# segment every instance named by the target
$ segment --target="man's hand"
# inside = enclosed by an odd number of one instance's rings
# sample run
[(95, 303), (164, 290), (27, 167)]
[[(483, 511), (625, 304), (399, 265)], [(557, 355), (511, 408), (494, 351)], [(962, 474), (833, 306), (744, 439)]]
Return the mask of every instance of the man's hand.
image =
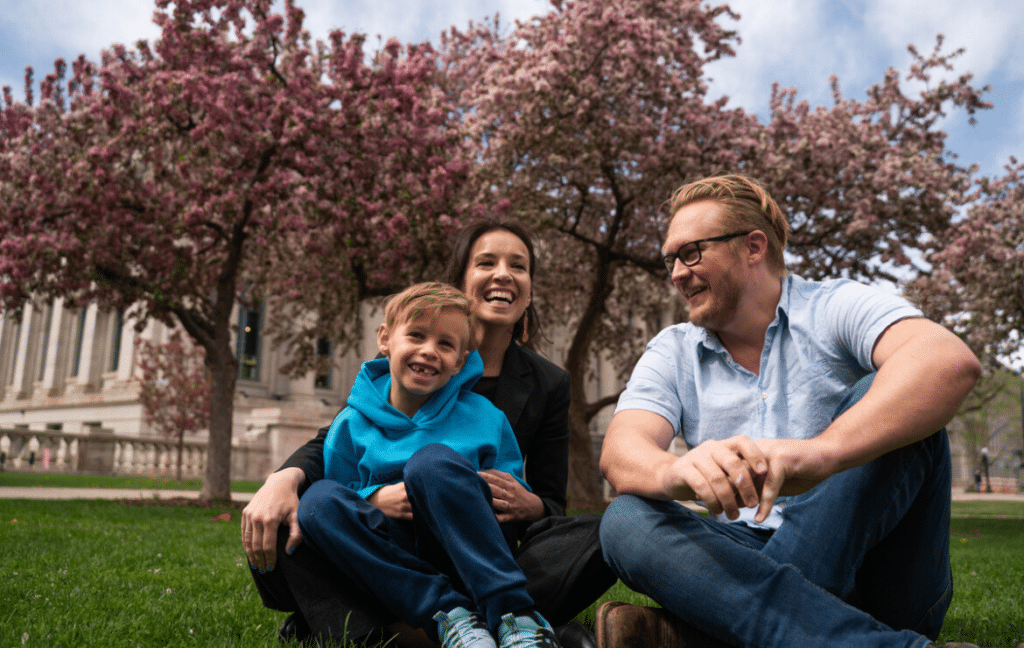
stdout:
[(760, 447), (746, 436), (738, 436), (720, 441), (707, 441), (690, 450), (684, 455), (670, 464), (662, 475), (662, 485), (667, 495), (673, 499), (684, 500), (698, 499), (715, 515), (723, 513), (731, 520), (738, 517), (740, 508), (757, 506), (761, 499), (761, 483), (769, 470), (766, 458)]
[(817, 439), (798, 440), (786, 439), (759, 439), (755, 444), (764, 452), (768, 465), (768, 470), (763, 480), (759, 507), (755, 518), (755, 522), (763, 522), (768, 516), (778, 497), (803, 494), (835, 473), (835, 467), (828, 459), (829, 455), (823, 443)]
[(495, 511), (499, 523), (518, 521), (536, 521), (544, 516), (544, 505), (542, 500), (536, 495), (528, 491), (521, 483), (508, 473), (491, 469), (479, 473), (490, 487), (492, 495), (492, 506)]
[(404, 482), (395, 484), (385, 486), (373, 492), (368, 498), (368, 502), (379, 509), (389, 518), (401, 520), (413, 520), (412, 506), (409, 501)]
[(299, 486), (305, 478), (304, 472), (298, 468), (287, 468), (270, 475), (242, 512), (241, 530), (243, 546), (250, 566), (262, 572), (274, 569), (276, 562), (276, 546), (278, 529), (281, 524), (289, 524), (289, 536), (286, 547), (289, 554), (302, 542), (297, 516)]

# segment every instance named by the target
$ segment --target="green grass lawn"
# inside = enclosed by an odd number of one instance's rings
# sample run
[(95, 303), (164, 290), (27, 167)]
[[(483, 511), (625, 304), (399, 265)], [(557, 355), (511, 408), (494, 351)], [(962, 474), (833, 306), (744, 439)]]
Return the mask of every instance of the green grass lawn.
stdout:
[[(0, 472), (0, 486), (21, 487), (101, 488), (120, 489), (155, 489), (199, 491), (201, 487), (201, 479), (195, 478), (178, 481), (169, 478), (93, 475), (82, 475), (36, 472)], [(258, 481), (231, 481), (231, 492), (255, 493), (263, 483)]]
[[(956, 502), (954, 506), (952, 525), (951, 556), (954, 574), (954, 598), (943, 628), (942, 638), (948, 641), (970, 641), (982, 646), (1014, 648), (1024, 640), (1024, 503), (990, 502)], [(978, 517), (967, 517), (976, 510)]]
[[(78, 500), (72, 501), (0, 500), (0, 647), (151, 647), (277, 647), (276, 630), (284, 614), (263, 608), (251, 581), (239, 541), (239, 511), (192, 507), (133, 506), (122, 502)], [(1015, 646), (1024, 640), (1024, 503), (957, 503), (953, 522), (952, 555), (957, 592), (940, 641), (972, 641), (983, 646)], [(648, 600), (618, 584), (601, 598), (649, 604)], [(216, 519), (223, 512), (231, 514), (231, 521)], [(593, 606), (583, 617), (593, 617)]]

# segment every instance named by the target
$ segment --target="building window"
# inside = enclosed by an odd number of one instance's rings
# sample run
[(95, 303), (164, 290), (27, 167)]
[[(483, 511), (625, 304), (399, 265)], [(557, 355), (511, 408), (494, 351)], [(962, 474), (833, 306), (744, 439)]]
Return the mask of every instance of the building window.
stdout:
[(316, 348), (315, 387), (319, 389), (332, 389), (332, 369), (331, 365), (332, 343), (327, 338), (318, 338)]
[(86, 321), (87, 309), (83, 307), (79, 313), (74, 347), (73, 352), (72, 366), (70, 375), (73, 377), (79, 376), (80, 364), (84, 341), (84, 334)]
[(41, 381), (44, 379), (46, 364), (46, 359), (48, 351), (48, 347), (53, 315), (53, 306), (49, 304), (46, 308), (46, 314), (40, 347), (38, 375), (36, 380)]
[(121, 342), (124, 320), (124, 309), (118, 309), (114, 316), (113, 329), (111, 337), (111, 345), (109, 371), (114, 372), (118, 370), (120, 358)]
[(261, 305), (257, 304), (255, 308), (240, 307), (239, 314), (237, 349), (237, 354), (239, 366), (239, 380), (258, 381), (260, 377), (260, 361), (261, 313)]

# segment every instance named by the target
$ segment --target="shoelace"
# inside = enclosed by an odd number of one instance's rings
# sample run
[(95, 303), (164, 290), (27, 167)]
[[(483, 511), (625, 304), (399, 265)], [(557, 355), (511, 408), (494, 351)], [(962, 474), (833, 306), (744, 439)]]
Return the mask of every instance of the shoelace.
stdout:
[(529, 616), (512, 617), (507, 614), (502, 623), (510, 629), (501, 638), (501, 648), (558, 648), (559, 644), (552, 630), (540, 624), (536, 620)]
[(441, 633), (443, 638), (442, 648), (466, 648), (483, 644), (489, 647), (495, 645), (494, 640), (482, 619), (477, 614), (470, 614), (466, 616), (458, 616), (454, 619), (446, 614), (440, 622), (442, 629)]

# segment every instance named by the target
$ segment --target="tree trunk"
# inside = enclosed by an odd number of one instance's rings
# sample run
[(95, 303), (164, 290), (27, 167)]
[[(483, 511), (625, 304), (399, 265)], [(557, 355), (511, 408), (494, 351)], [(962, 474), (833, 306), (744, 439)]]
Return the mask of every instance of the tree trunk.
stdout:
[(183, 447), (185, 430), (180, 430), (178, 433), (177, 456), (176, 473), (176, 482), (182, 482), (183, 478), (182, 471)]
[[(570, 508), (588, 510), (603, 509), (606, 505), (601, 488), (601, 480), (592, 446), (592, 439), (589, 429), (589, 422), (580, 408), (571, 404), (569, 415), (570, 438), (569, 447), (569, 476), (567, 492), (567, 498)], [(575, 378), (572, 383), (577, 384)]]
[(206, 463), (200, 498), (204, 500), (230, 500), (230, 483), (231, 449), (233, 426), (233, 407), (235, 386), (237, 375), (236, 361), (228, 339), (226, 335), (216, 343), (216, 349), (207, 349), (206, 361), (211, 374), (210, 424)]
[(567, 497), (572, 507), (590, 510), (603, 508), (606, 504), (601, 488), (601, 478), (593, 448), (589, 425), (590, 420), (593, 416), (586, 399), (586, 366), (592, 355), (591, 348), (598, 324), (605, 311), (605, 304), (611, 291), (614, 272), (612, 264), (602, 252), (597, 250), (598, 259), (587, 305), (580, 321), (566, 357), (566, 370), (570, 373), (572, 389), (569, 411), (570, 443), (569, 478), (567, 492)]

